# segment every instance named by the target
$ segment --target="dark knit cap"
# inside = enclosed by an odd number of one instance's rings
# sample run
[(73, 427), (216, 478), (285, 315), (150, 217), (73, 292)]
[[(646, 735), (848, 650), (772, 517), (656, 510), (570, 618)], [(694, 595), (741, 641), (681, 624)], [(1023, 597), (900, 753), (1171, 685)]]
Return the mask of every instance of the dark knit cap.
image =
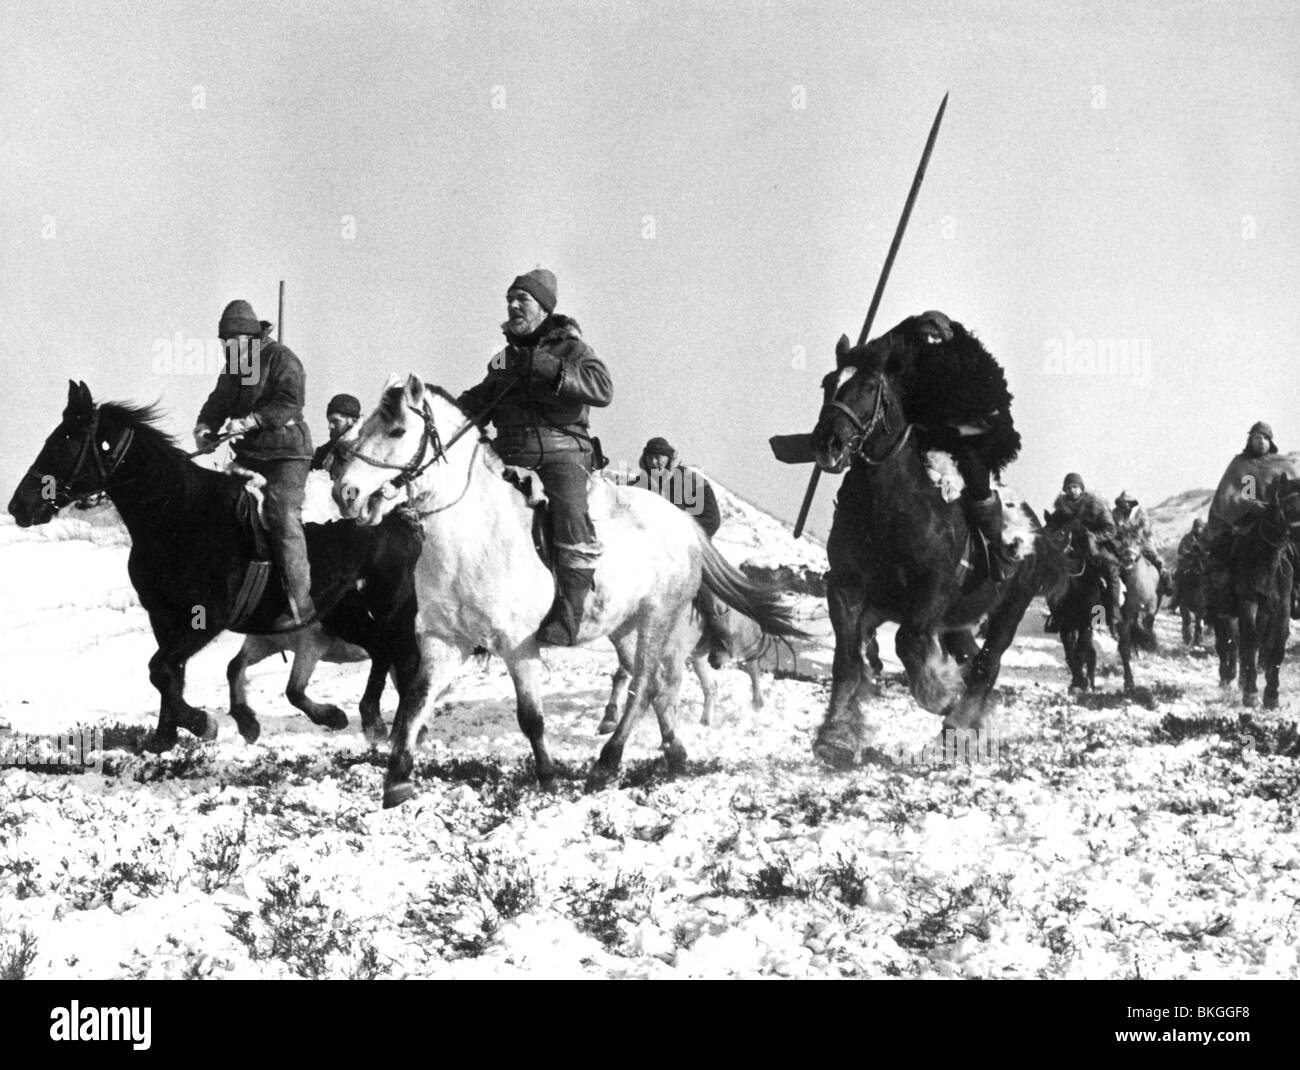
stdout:
[(1121, 492), (1119, 496), (1115, 500), (1115, 504), (1118, 506), (1124, 504), (1136, 505), (1139, 504), (1138, 500), (1134, 498), (1125, 490)]
[(643, 450), (643, 455), (666, 455), (670, 456), (674, 454), (674, 450), (667, 440), (661, 437), (654, 437), (647, 442)]
[(508, 289), (519, 289), (529, 293), (548, 314), (554, 311), (557, 303), (557, 281), (554, 273), (542, 268), (537, 268), (515, 278)]
[(259, 320), (248, 301), (234, 300), (227, 305), (220, 318), (218, 336), (224, 340), (242, 335), (261, 337), (265, 329), (271, 326), (268, 322)]
[(1070, 472), (1066, 475), (1062, 484), (1062, 490), (1072, 484), (1078, 485), (1082, 490), (1086, 490), (1086, 486), (1081, 476), (1077, 473)]
[(347, 394), (338, 394), (333, 397), (328, 404), (326, 411), (327, 417), (335, 413), (356, 419), (361, 417), (361, 408), (359, 400), (354, 396)]

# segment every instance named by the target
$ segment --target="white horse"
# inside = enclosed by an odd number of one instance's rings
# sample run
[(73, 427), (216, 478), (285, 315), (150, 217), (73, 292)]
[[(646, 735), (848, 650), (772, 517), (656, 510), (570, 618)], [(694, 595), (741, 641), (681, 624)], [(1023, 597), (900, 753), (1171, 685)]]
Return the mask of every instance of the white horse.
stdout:
[[(335, 497), (345, 515), (372, 526), (405, 497), (421, 517), (425, 535), (416, 573), (416, 651), (396, 663), (399, 699), (384, 793), (384, 807), (397, 806), (414, 796), (412, 750), (434, 704), (471, 652), (481, 647), (503, 658), (516, 689), (518, 723), (532, 746), (539, 785), (552, 791), (557, 773), (544, 741), (537, 631), (556, 595), (552, 576), (531, 541), (532, 509), (524, 495), (504, 477), (507, 469), (473, 427), (449, 395), (412, 374), (405, 383), (391, 381), (335, 477)], [(782, 599), (746, 578), (714, 549), (695, 520), (658, 495), (619, 488), (600, 478), (589, 481), (589, 514), (603, 548), (582, 616), (580, 643), (608, 636), (632, 678), (629, 699), (621, 720), (589, 774), (588, 789), (602, 787), (616, 775), (627, 740), (640, 713), (653, 702), (670, 771), (683, 772), (687, 753), (675, 733), (675, 707), (685, 658), (694, 643), (689, 606), (702, 585), (773, 635), (800, 636)]]

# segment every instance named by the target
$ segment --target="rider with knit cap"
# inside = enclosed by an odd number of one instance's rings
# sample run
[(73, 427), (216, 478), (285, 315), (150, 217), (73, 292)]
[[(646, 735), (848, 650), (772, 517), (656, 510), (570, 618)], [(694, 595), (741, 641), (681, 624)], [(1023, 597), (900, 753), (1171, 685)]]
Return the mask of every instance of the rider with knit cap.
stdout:
[(284, 578), (289, 609), (272, 623), (273, 630), (287, 630), (312, 621), (315, 612), (310, 593), (310, 569), (301, 515), (309, 466), (313, 455), (311, 437), (304, 418), (305, 372), (297, 355), (271, 338), (271, 322), (258, 320), (249, 302), (237, 300), (227, 305), (220, 318), (218, 334), (231, 356), (200, 413), (193, 437), (201, 450), (213, 446), (220, 432), (239, 436), (233, 444), (234, 458), (242, 467), (260, 473), (266, 480), (263, 511)]
[(549, 499), (556, 558), (557, 598), (538, 633), (540, 642), (570, 646), (577, 641), (585, 598), (594, 585), (594, 570), (602, 550), (587, 511), (588, 476), (595, 466), (595, 452), (588, 422), (589, 407), (607, 407), (614, 393), (607, 368), (582, 338), (577, 321), (556, 312), (557, 282), (554, 273), (539, 267), (515, 278), (506, 291), (508, 320), (502, 325), (507, 344), (490, 360), (486, 377), (457, 399), (462, 408), (482, 426), (489, 421), (496, 427), (495, 447), (505, 464), (536, 470)]
[(1082, 478), (1078, 473), (1070, 472), (1064, 477), (1061, 491), (1053, 505), (1053, 526), (1060, 527), (1064, 522), (1077, 521), (1088, 534), (1088, 554), (1101, 575), (1106, 588), (1107, 598), (1106, 612), (1108, 624), (1113, 631), (1121, 616), (1119, 561), (1115, 554), (1115, 543), (1118, 533), (1112, 514), (1100, 497), (1088, 491)]
[[(697, 472), (678, 463), (677, 451), (663, 437), (653, 437), (645, 444), (639, 463), (642, 474), (629, 480), (628, 486), (643, 487), (661, 495), (679, 508), (693, 516), (710, 540), (720, 527), (721, 519), (716, 497), (709, 482)], [(703, 620), (710, 643), (711, 660), (717, 665), (721, 658), (730, 655), (726, 622), (727, 609), (703, 586), (694, 603)]]
[(327, 405), (326, 416), (330, 440), (316, 449), (311, 466), (312, 470), (324, 470), (331, 473), (345, 435), (357, 422), (362, 414), (359, 399), (349, 394), (338, 394), (333, 397)]

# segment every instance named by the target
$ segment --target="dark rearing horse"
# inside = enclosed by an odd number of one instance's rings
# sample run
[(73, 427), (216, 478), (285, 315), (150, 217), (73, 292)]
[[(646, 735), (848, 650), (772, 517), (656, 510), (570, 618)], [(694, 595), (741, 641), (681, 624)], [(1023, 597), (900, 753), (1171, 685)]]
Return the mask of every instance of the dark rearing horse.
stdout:
[[(63, 506), (97, 492), (107, 492), (132, 536), (127, 570), (159, 645), (149, 664), (150, 680), (162, 695), (157, 728), (145, 746), (158, 752), (176, 744), (180, 727), (207, 741), (216, 737), (217, 722), (203, 710), (189, 705), (183, 698), (185, 663), (229, 626), (253, 547), (235, 512), (244, 490), (243, 479), (199, 467), (157, 426), (155, 410), (111, 403), (95, 404), (85, 383), (70, 383), (67, 409), (9, 502), (9, 512), (21, 527), (47, 523)], [(367, 649), (371, 656), (402, 657), (414, 642), (415, 598), (410, 578), (421, 549), (418, 527), (397, 517), (396, 523), (370, 530), (349, 522), (305, 525), (312, 570), (312, 594), (322, 622), (298, 630), (304, 644), (315, 647), (335, 616), (340, 627), (332, 633)], [(287, 605), (282, 586), (268, 582), (259, 603), (235, 631), (263, 634)], [(311, 705), (311, 720), (335, 729), (346, 724), (346, 716), (337, 707)], [(257, 737), (256, 718), (248, 707), (237, 702), (230, 709), (245, 740)], [(387, 735), (375, 704), (372, 714), (363, 706), (366, 735), (373, 740)], [(247, 661), (243, 650), (230, 665), (232, 697), (235, 693), (235, 671)]]
[[(1003, 657), (1032, 598), (1039, 593), (1059, 594), (1067, 577), (1062, 552), (1044, 536), (1031, 511), (1024, 510), (1033, 532), (1033, 551), (1018, 559), (1001, 583), (974, 579), (967, 564), (968, 526), (961, 504), (947, 500), (929, 478), (922, 453), (904, 410), (887, 349), (870, 345), (851, 349), (843, 337), (837, 350), (838, 369), (823, 380), (825, 402), (812, 437), (813, 457), (822, 469), (838, 473), (847, 467), (827, 547), (830, 568), (827, 577), (829, 611), (836, 638), (830, 707), (813, 750), (825, 762), (841, 768), (856, 761), (865, 742), (864, 702), (876, 692), (865, 658), (866, 643), (881, 622), (897, 621), (896, 651), (906, 670), (912, 695), (923, 708), (942, 715), (944, 729), (980, 729), (994, 706), (992, 693)], [(987, 614), (987, 637), (978, 651), (968, 629)]]

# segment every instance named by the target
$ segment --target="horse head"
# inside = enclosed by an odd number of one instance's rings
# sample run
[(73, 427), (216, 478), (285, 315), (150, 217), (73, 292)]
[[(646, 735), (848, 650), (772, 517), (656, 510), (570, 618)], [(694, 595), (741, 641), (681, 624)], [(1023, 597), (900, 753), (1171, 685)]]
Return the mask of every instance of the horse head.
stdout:
[[(123, 416), (129, 414), (119, 406), (101, 407), (95, 404), (86, 383), (69, 381), (68, 402), (60, 423), (47, 438), (37, 457), (15, 490), (7, 509), (21, 527), (44, 524), (51, 520), (61, 508), (73, 501), (108, 489), (110, 480), (131, 444), (135, 430)], [(138, 415), (149, 418), (151, 410), (142, 410)]]
[(870, 465), (882, 464), (897, 452), (910, 429), (903, 414), (900, 399), (887, 373), (886, 363), (887, 353), (874, 343), (852, 349), (846, 336), (842, 336), (837, 345), (837, 369), (822, 380), (824, 402), (811, 438), (814, 460), (825, 471), (840, 472), (857, 457)]
[(448, 395), (436, 387), (427, 387), (421, 378), (413, 374), (403, 383), (394, 375), (382, 393), (378, 407), (365, 419), (343, 452), (334, 480), (334, 498), (344, 516), (368, 526), (378, 525), (389, 512), (404, 500), (399, 493), (405, 488), (411, 501), (430, 493), (440, 463), (468, 424), (464, 424), (444, 445), (438, 422), (448, 431), (458, 411)]

